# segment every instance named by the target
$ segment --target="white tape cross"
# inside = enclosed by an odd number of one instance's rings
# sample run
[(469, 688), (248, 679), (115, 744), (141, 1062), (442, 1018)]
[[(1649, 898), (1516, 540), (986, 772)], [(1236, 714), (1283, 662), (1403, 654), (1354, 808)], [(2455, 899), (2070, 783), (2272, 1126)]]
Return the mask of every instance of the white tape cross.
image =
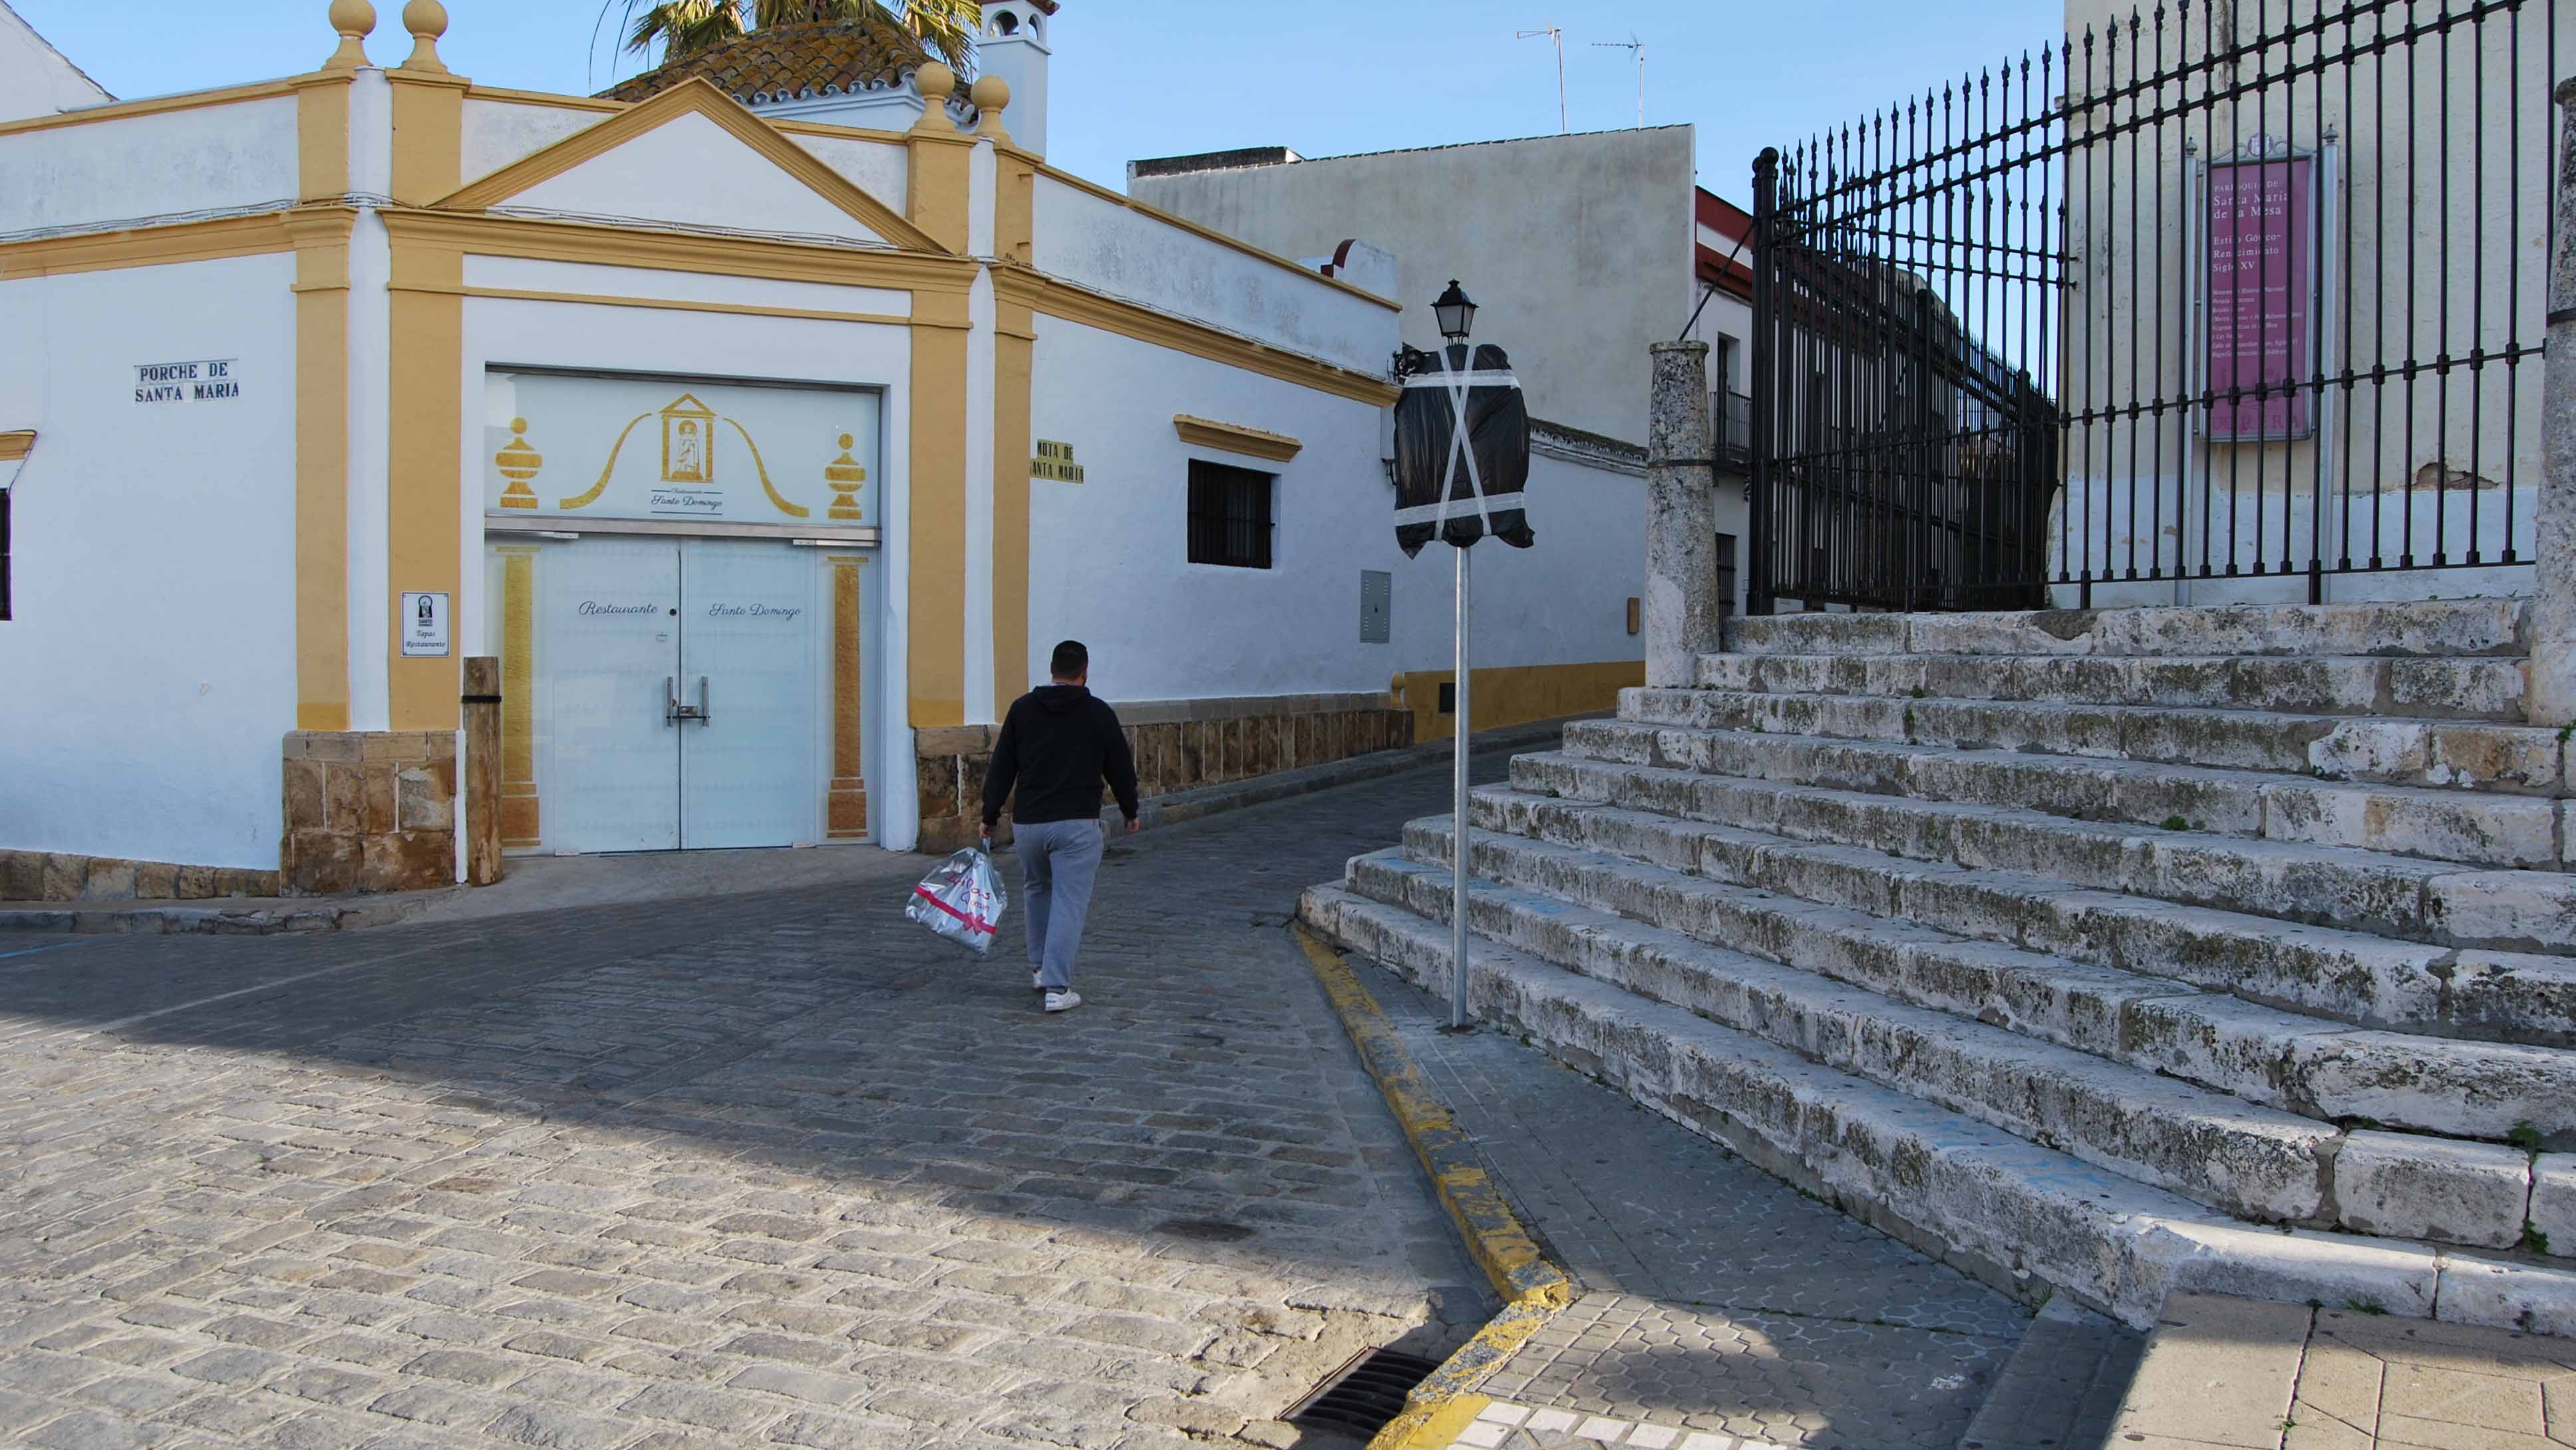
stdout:
[[(1476, 386), (1519, 387), (1515, 375), (1507, 370), (1475, 370), (1447, 371), (1448, 361), (1445, 352), (1439, 359), (1442, 371), (1407, 377), (1406, 387), (1438, 388), (1447, 394), (1453, 407), (1454, 424), (1452, 441), (1435, 504), (1397, 510), (1397, 524), (1419, 522), (1426, 514), (1434, 526), (1434, 537), (1442, 535), (1451, 506), (1458, 465), (1463, 458), (1484, 536), (1492, 536), (1491, 509), (1497, 501), (1486, 498), (1474, 457), (1467, 414), (1470, 392)], [(1518, 507), (1521, 494), (1513, 493), (1503, 507)]]

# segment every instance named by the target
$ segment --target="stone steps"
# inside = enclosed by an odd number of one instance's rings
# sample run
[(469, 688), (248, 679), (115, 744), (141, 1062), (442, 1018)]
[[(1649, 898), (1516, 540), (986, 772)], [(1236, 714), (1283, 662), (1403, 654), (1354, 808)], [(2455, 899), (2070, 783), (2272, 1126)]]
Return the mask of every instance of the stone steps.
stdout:
[(1646, 725), (2120, 760), (2373, 784), (2546, 796), (2562, 792), (2567, 745), (2555, 730), (2487, 722), (2323, 715), (2254, 710), (1816, 693), (1721, 688), (1683, 689), (1623, 689), (1619, 718)]
[[(2556, 1320), (2576, 1308), (2576, 1273), (2544, 1264), (2468, 1254), (2406, 1239), (2250, 1225), (2164, 1190), (2017, 1137), (1989, 1124), (1810, 1060), (1773, 1042), (1480, 937), (1471, 938), (1467, 1000), (1476, 1018), (1522, 1033), (1553, 1055), (1852, 1213), (2027, 1299), (2061, 1288), (2142, 1327), (2170, 1292), (2216, 1292), (2279, 1300), (2370, 1304), (2394, 1314), (2509, 1326), (2527, 1315)], [(1369, 900), (1338, 885), (1307, 891), (1300, 915), (1315, 930), (1445, 996), (1450, 968), (1449, 931), (1431, 916)]]
[(1711, 689), (1903, 698), (1926, 697), (2088, 705), (2265, 710), (2335, 717), (2390, 715), (2421, 719), (2520, 723), (2527, 686), (2526, 663), (2520, 658), (2387, 659), (2366, 657), (2019, 655), (1878, 655), (1730, 653), (1702, 656), (1697, 663), (1697, 683)]
[[(2334, 1127), (1967, 1019), (1907, 1004), (1541, 892), (1478, 880), (1471, 885), (1471, 926), (1478, 934), (1553, 965), (1784, 1047), (1811, 1061), (1969, 1117), (2107, 1170), (2255, 1222), (2362, 1229), (2341, 1216), (2336, 1169), (2347, 1135)], [(2462, 1145), (2469, 1160), (2450, 1175), (2444, 1200), (2458, 1221), (2440, 1224), (2443, 1234), (2491, 1248), (2519, 1241), (2529, 1192), (2529, 1157), (2517, 1149)], [(1447, 869), (1390, 850), (1353, 859), (1344, 885), (1354, 894), (1442, 924), (1450, 885)]]
[(1618, 719), (1577, 722), (1564, 733), (1565, 753), (1613, 763), (1675, 767), (1742, 780), (1790, 781), (1879, 795), (2033, 809), (2069, 818), (2251, 837), (2292, 844), (2339, 844), (2436, 861), (2520, 869), (2556, 869), (2561, 865), (2560, 816), (2571, 803), (2536, 796), (2328, 782), (2203, 767), (1668, 726)]
[[(2397, 1033), (2556, 1047), (2576, 1045), (2576, 960), (2561, 956), (2467, 950), (2133, 896), (2033, 874), (1895, 857), (1875, 848), (1801, 842), (1768, 833), (1488, 786), (1470, 795), (1471, 823), (1480, 828), (1647, 862), (1716, 882), (1866, 914), (1886, 954), (1924, 953), (1903, 970), (1947, 991), (1984, 970), (1973, 953), (1924, 951), (1922, 931), (2019, 949), (2085, 968), (2109, 968), (2169, 991), (2178, 986)], [(2077, 1046), (2114, 1029), (2109, 1009), (2077, 1005), (2085, 972), (2041, 1006), (2029, 979), (2007, 971), (1998, 1010)]]
[(1811, 613), (1731, 619), (1726, 626), (1726, 650), (1753, 654), (2090, 655), (2121, 657), (2283, 656), (2292, 657), (2468, 658), (2522, 656), (2526, 601), (2519, 597), (2298, 606), (2254, 605), (1902, 614)]
[(2032, 809), (1891, 795), (1597, 760), (1565, 751), (1518, 756), (1511, 764), (1511, 783), (1521, 790), (1751, 829), (1797, 841), (1870, 848), (1901, 858), (2038, 875), (2084, 887), (2285, 920), (2362, 930), (2403, 940), (2514, 952), (2576, 951), (2576, 877), (2564, 872), (2492, 870), (2357, 849), (2083, 820)]
[[(2576, 1324), (2576, 755), (2560, 732), (2527, 724), (2526, 609), (2505, 601), (1888, 616), (1822, 613), (1730, 623), (1727, 653), (1700, 657), (1697, 687), (1623, 690), (1619, 719), (1582, 722), (1468, 800), (1472, 1011), (1956, 1262), (2046, 1281), (2138, 1322), (2175, 1288), (2347, 1303), (2478, 1324)], [(1433, 817), (1306, 898), (1312, 923), (1421, 980), (1446, 979), (1454, 822)]]
[[(1704, 943), (1902, 1003), (1968, 1020), (1980, 1032), (2004, 1032), (2326, 1123), (2374, 1122), (2385, 1128), (2502, 1143), (2528, 1122), (2548, 1141), (2576, 1143), (2576, 1056), (2544, 1047), (2459, 1042), (2367, 1029), (2238, 1000), (2168, 978), (2070, 962), (2048, 954), (1963, 938), (1920, 924), (1717, 881), (1534, 833), (1471, 830), (1471, 869), (1477, 878), (1668, 929)], [(1450, 820), (1444, 817), (1410, 824), (1403, 847), (1413, 861), (1447, 872)], [(1486, 793), (1471, 814), (1541, 828), (1537, 815)], [(2515, 1208), (2500, 1244), (2517, 1242), (2522, 1214)], [(2521, 1150), (2496, 1150), (2519, 1163)]]

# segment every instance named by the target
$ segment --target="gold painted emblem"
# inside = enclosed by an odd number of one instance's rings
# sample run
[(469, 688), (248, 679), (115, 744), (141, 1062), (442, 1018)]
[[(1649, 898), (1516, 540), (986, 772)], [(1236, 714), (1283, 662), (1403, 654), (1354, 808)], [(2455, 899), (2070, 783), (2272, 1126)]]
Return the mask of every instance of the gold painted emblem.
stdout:
[(863, 518), (863, 510), (857, 501), (856, 492), (867, 480), (867, 470), (850, 455), (854, 435), (843, 433), (838, 440), (840, 454), (824, 468), (825, 480), (835, 494), (826, 515), (834, 520), (857, 520)]
[(674, 484), (708, 484), (714, 480), (713, 426), (719, 416), (693, 396), (684, 394), (661, 410), (662, 434), (662, 481)]
[(529, 423), (523, 418), (514, 418), (511, 423), (513, 438), (494, 455), (493, 462), (508, 482), (499, 502), (500, 507), (511, 509), (537, 509), (541, 504), (530, 485), (540, 471), (544, 456), (526, 443), (524, 435)]
[[(684, 394), (659, 411), (662, 427), (662, 483), (680, 485), (706, 485), (714, 479), (713, 443), (716, 423), (731, 425), (750, 458), (766, 499), (780, 512), (792, 518), (809, 518), (810, 510), (783, 497), (774, 485), (756, 442), (739, 420), (720, 416), (691, 395)], [(596, 481), (583, 493), (558, 501), (558, 509), (577, 510), (597, 502), (608, 488), (624, 446), (634, 429), (654, 414), (638, 414), (619, 432)]]

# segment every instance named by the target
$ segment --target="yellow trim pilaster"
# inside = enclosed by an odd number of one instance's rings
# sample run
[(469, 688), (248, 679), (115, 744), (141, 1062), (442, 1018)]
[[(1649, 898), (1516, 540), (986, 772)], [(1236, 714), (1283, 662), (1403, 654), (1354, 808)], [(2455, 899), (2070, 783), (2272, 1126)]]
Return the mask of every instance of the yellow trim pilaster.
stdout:
[(398, 68), (384, 73), (391, 84), (392, 158), (391, 195), (398, 204), (426, 206), (457, 191), (461, 183), (462, 103), (470, 82), (447, 73)]
[(969, 314), (965, 295), (916, 293), (914, 301), (910, 387), (908, 721), (916, 729), (964, 724), (965, 663), (967, 382), (969, 374)]
[(351, 70), (338, 68), (294, 79), (298, 106), (299, 195), (305, 205), (282, 219), (296, 258), (295, 554), (297, 730), (345, 731), (350, 721), (348, 633), (349, 248), (356, 212), (336, 203), (349, 192)]
[(996, 150), (995, 252), (1008, 265), (994, 268), (995, 300), (993, 618), (994, 689), (997, 714), (1029, 684), (1029, 613), (1031, 549), (1031, 491), (1034, 295), (1016, 268), (1028, 266), (1032, 255), (1036, 159), (1004, 143)]
[(349, 101), (354, 74), (348, 70), (318, 72), (292, 80), (298, 98), (299, 196), (305, 203), (338, 199), (348, 194), (350, 145), (349, 124)]
[(541, 843), (541, 804), (534, 770), (533, 717), (535, 572), (539, 550), (534, 546), (502, 546), (495, 550), (503, 572), (502, 637), (502, 745), (501, 830), (504, 847), (532, 847)]
[(338, 731), (350, 728), (347, 610), (349, 395), (349, 244), (356, 213), (344, 207), (310, 207), (289, 213), (283, 221), (296, 255), (295, 630), (297, 667), (297, 730)]
[(832, 604), (832, 764), (826, 802), (826, 837), (834, 839), (862, 839), (870, 832), (863, 748), (863, 682), (862, 631), (865, 555), (829, 558)]
[[(451, 240), (394, 230), (391, 241), (389, 364), (388, 593), (384, 601), (391, 729), (450, 730), (460, 725), (458, 641), (446, 657), (404, 657), (400, 650), (400, 595), (408, 591), (446, 592), (452, 611), (459, 602), (462, 570), (463, 249)], [(403, 14), (416, 44), (404, 64), (385, 73), (391, 86), (392, 196), (399, 206), (425, 205), (456, 191), (461, 183), (462, 102), (471, 82), (448, 72), (434, 50), (447, 18), (436, 3), (414, 3)]]
[(399, 650), (401, 592), (446, 592), (453, 608), (460, 591), (462, 482), (462, 252), (431, 241), (397, 236), (392, 240), (388, 388), (390, 400), (388, 594), (384, 601), (392, 730), (451, 730), (459, 725), (459, 660), (453, 646), (447, 657), (404, 657)]
[(1027, 305), (1002, 298), (997, 294), (994, 383), (992, 594), (994, 685), (997, 711), (1029, 686), (1029, 614), (1031, 547), (1031, 495), (1033, 347), (1032, 314)]
[(1039, 167), (1037, 159), (1010, 146), (996, 148), (997, 178), (995, 227), (995, 253), (1001, 260), (1024, 266), (1033, 266), (1034, 200), (1035, 182)]
[(944, 108), (955, 83), (953, 72), (934, 62), (916, 72), (916, 84), (927, 106), (923, 114), (906, 136), (908, 155), (907, 220), (950, 254), (964, 255), (969, 248), (971, 199), (970, 170), (976, 138), (958, 130)]

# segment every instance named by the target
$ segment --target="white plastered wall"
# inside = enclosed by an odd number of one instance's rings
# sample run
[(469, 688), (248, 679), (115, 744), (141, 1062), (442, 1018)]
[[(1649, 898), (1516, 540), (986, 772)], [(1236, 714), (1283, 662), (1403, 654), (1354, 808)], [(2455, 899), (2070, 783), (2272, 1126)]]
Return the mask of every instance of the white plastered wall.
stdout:
[(1645, 440), (1651, 341), (1679, 336), (1693, 298), (1694, 131), (1686, 125), (1380, 153), (1130, 180), (1135, 199), (1287, 256), (1326, 255), (1346, 237), (1391, 249), (1400, 260), (1404, 342), (1430, 349), (1441, 342), (1428, 305), (1453, 277), (1481, 304), (1474, 337), (1508, 350), (1535, 416), (1636, 444)]
[[(1029, 679), (1043, 678), (1046, 651), (1060, 638), (1082, 639), (1093, 651), (1093, 688), (1107, 698), (1132, 700), (1386, 691), (1393, 673), (1447, 668), (1451, 662), (1452, 564), (1445, 546), (1408, 560), (1393, 542), (1393, 494), (1380, 460), (1378, 407), (1041, 314), (1036, 320), (1034, 435), (1072, 444), (1086, 482), (1032, 481)], [(1643, 480), (1547, 458), (1534, 458), (1528, 492), (1539, 545), (1526, 552), (1492, 544), (1477, 547), (1477, 664), (1481, 667), (1641, 659), (1641, 642), (1625, 632), (1625, 604), (1643, 570)], [(1187, 461), (1194, 457), (1276, 473), (1274, 565), (1267, 571), (1187, 563)], [(1181, 442), (1171, 420), (1179, 413), (1291, 435), (1305, 447), (1283, 465)], [(1360, 571), (1392, 573), (1391, 642), (1359, 642)]]
[(509, 206), (578, 216), (638, 219), (714, 229), (738, 229), (873, 242), (886, 240), (792, 176), (703, 114), (688, 112), (510, 198)]
[(608, 119), (615, 113), (591, 109), (469, 98), (463, 104), (460, 155), (460, 173), (470, 181), (493, 172)]
[(0, 233), (131, 223), (139, 219), (293, 205), (300, 189), (296, 98), (279, 96), (178, 111), (149, 113), (52, 127), (0, 137)]
[[(0, 282), (0, 335), (25, 344), (0, 348), (0, 428), (35, 428), (39, 442), (12, 490), (13, 618), (0, 626), (0, 734), (9, 742), (0, 777), (0, 847), (255, 869), (278, 866), (282, 735), (296, 722), (293, 256), (271, 255)], [(138, 404), (133, 397), (138, 363), (234, 358), (243, 396), (219, 401)]]
[(41, 36), (4, 1), (0, 0), (0, 121), (26, 118), (106, 102), (109, 94)]
[(1034, 261), (1038, 270), (1094, 290), (1358, 371), (1383, 373), (1394, 347), (1393, 313), (1385, 306), (1295, 269), (1200, 235), (1043, 173), (1036, 180), (1034, 200)]

